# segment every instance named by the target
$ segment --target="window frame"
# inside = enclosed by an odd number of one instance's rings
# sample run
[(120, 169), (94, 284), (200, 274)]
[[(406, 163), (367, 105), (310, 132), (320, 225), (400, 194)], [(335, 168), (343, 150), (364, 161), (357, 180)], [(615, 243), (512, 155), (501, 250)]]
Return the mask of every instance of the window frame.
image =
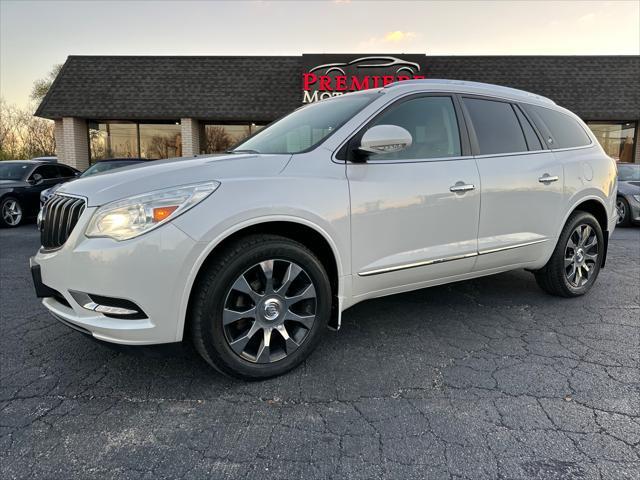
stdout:
[[(360, 163), (383, 164), (393, 164), (416, 163), (440, 161), (450, 161), (471, 158), (471, 148), (469, 140), (469, 136), (462, 110), (455, 92), (413, 92), (406, 95), (399, 97), (384, 105), (377, 111), (362, 125), (336, 150), (335, 159), (342, 163), (349, 163), (356, 164)], [(375, 156), (368, 156), (365, 161), (357, 153), (357, 145), (359, 145), (364, 134), (376, 121), (390, 109), (409, 101), (419, 98), (428, 98), (430, 97), (446, 97), (450, 98), (454, 108), (460, 141), (461, 155), (420, 159), (376, 159)]]
[[(480, 95), (463, 93), (459, 95), (459, 99), (465, 118), (469, 132), (472, 153), (475, 158), (538, 154), (550, 151), (547, 144), (542, 137), (540, 130), (527, 111), (522, 107), (523, 103), (507, 99), (485, 95)], [(470, 114), (464, 103), (465, 98), (506, 103), (511, 107), (518, 125), (522, 134), (526, 150), (486, 154), (481, 154), (476, 131)], [(542, 146), (541, 150), (529, 150), (529, 146), (526, 138), (526, 134), (520, 122), (517, 108), (530, 123)]]

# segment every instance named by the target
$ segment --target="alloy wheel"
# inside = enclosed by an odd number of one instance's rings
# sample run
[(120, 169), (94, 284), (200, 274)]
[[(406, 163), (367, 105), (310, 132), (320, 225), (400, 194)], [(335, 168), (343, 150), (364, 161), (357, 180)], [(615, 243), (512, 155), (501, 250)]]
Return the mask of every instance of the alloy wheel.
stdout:
[(596, 268), (599, 254), (598, 243), (598, 238), (595, 230), (590, 225), (582, 224), (575, 228), (569, 237), (565, 250), (565, 257), (564, 261), (565, 273), (567, 279), (572, 286), (578, 288), (583, 286), (588, 282)]
[(2, 206), (2, 217), (5, 223), (11, 226), (15, 226), (19, 224), (22, 218), (22, 210), (19, 204), (16, 200), (11, 199), (4, 202)]
[(626, 216), (626, 206), (623, 200), (619, 199), (616, 202), (617, 220), (617, 224), (621, 224), (624, 220)]
[(294, 262), (278, 259), (270, 259), (254, 265), (239, 276), (234, 282), (226, 296), (222, 318), (225, 337), (230, 348), (240, 357), (253, 363), (271, 363), (284, 359), (298, 349), (307, 337), (316, 319), (316, 290), (310, 277), (304, 269)]

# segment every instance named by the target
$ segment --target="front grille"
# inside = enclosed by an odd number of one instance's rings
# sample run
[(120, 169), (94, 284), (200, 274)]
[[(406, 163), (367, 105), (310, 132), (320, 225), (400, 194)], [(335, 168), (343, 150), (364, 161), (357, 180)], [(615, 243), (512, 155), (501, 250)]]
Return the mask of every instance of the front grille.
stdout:
[(41, 231), (41, 244), (44, 249), (55, 249), (60, 247), (65, 243), (72, 231), (85, 208), (85, 201), (81, 198), (55, 194), (46, 202), (43, 208), (42, 223), (40, 227)]

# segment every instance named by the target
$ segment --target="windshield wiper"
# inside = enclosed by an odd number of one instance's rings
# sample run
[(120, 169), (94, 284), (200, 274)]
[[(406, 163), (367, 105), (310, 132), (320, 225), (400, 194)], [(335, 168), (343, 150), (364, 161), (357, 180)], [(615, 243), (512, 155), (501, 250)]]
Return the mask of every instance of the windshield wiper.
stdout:
[(258, 154), (261, 153), (255, 150), (245, 149), (247, 150), (239, 150), (235, 149), (233, 150), (226, 150), (225, 153), (247, 153)]

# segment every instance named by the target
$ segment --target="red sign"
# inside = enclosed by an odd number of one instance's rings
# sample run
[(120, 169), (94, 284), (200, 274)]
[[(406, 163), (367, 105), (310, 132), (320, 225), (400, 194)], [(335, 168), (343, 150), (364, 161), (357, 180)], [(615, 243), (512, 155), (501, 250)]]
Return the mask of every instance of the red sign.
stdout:
[(326, 63), (312, 67), (302, 73), (303, 103), (309, 103), (353, 91), (364, 90), (372, 88), (380, 88), (394, 82), (412, 79), (425, 79), (425, 75), (420, 74), (420, 64), (416, 62), (391, 56), (376, 55), (357, 58), (349, 61)]

